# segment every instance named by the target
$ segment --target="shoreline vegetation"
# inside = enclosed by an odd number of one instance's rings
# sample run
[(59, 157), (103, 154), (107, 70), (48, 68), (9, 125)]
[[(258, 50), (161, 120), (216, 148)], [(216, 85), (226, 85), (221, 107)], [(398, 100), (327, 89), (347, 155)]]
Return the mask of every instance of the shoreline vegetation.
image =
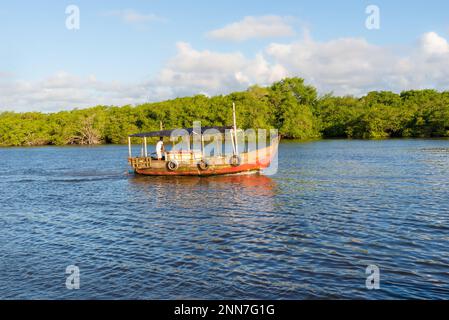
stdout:
[(237, 104), (237, 123), (240, 128), (277, 128), (284, 139), (311, 140), (325, 138), (373, 139), (394, 138), (440, 138), (449, 137), (449, 91), (439, 92), (432, 89), (403, 91), (399, 94), (388, 91), (375, 91), (359, 98), (351, 96), (338, 97), (331, 94), (319, 96), (315, 87), (305, 84), (302, 78), (286, 78), (267, 87), (253, 86), (246, 91), (211, 97), (200, 95), (132, 106), (99, 106), (47, 114), (38, 112), (17, 113), (13, 112), (0, 112), (0, 146), (88, 145), (111, 144), (125, 144), (129, 134), (140, 132), (160, 130), (160, 120), (166, 129), (185, 127), (192, 127), (192, 122), (201, 119), (201, 126), (219, 126), (232, 124), (232, 102)]

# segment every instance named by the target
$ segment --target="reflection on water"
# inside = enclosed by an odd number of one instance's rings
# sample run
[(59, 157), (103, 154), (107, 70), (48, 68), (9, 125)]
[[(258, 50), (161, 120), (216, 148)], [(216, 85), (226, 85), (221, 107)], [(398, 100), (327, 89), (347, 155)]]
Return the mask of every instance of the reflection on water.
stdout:
[[(303, 143), (281, 143), (278, 175), (267, 177), (259, 174), (209, 177), (145, 177), (126, 174), (126, 146), (110, 146), (94, 148), (35, 148), (0, 149), (0, 189), (2, 196), (0, 213), (0, 298), (63, 298), (132, 299), (209, 298), (284, 299), (331, 298), (449, 298), (449, 161), (447, 140), (340, 141)], [(378, 265), (381, 271), (381, 291), (368, 291), (365, 287), (365, 267), (370, 264)], [(81, 269), (81, 289), (76, 291), (65, 290), (65, 268), (73, 263)]]
[(271, 178), (258, 174), (251, 174), (249, 175), (234, 175), (207, 177), (157, 177), (133, 176), (128, 180), (134, 191), (147, 199), (148, 204), (156, 208), (170, 208), (175, 205), (186, 210), (202, 208), (214, 211), (226, 210), (231, 201), (236, 207), (258, 209), (264, 209), (258, 211), (266, 211), (273, 207), (273, 200), (276, 184)]

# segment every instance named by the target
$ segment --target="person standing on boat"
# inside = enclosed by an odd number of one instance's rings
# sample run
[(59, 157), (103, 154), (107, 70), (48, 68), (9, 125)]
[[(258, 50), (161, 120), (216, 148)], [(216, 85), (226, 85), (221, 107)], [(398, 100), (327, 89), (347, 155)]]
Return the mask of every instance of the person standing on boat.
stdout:
[(165, 151), (164, 143), (163, 141), (163, 137), (160, 137), (160, 140), (157, 142), (156, 147), (156, 152), (158, 160), (162, 160), (163, 158), (163, 156), (162, 156)]

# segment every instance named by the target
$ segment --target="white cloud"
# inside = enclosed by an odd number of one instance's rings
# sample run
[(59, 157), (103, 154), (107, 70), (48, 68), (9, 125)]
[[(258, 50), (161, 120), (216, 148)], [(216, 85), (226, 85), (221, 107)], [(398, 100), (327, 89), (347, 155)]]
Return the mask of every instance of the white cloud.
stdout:
[(267, 85), (288, 76), (299, 76), (317, 87), (320, 93), (334, 92), (339, 95), (353, 94), (360, 95), (372, 90), (390, 90), (398, 92), (403, 90), (425, 88), (433, 88), (441, 90), (449, 90), (449, 47), (448, 40), (432, 31), (421, 36), (416, 43), (399, 52), (388, 47), (371, 44), (362, 38), (345, 38), (322, 42), (313, 40), (310, 36), (288, 43), (272, 43), (254, 56), (247, 56), (240, 52), (220, 52), (209, 50), (197, 50), (187, 43), (181, 42), (177, 44), (177, 54), (169, 60), (153, 78), (146, 81), (131, 83), (125, 83), (114, 81), (100, 81), (94, 75), (82, 77), (61, 72), (37, 81), (26, 81), (14, 78), (11, 74), (0, 72), (0, 110), (37, 110), (50, 111), (103, 104), (110, 105), (134, 104), (202, 93), (208, 95), (224, 94), (237, 90), (244, 90), (252, 84)]
[(362, 39), (347, 38), (334, 40), (326, 42), (316, 42), (310, 39), (287, 44), (271, 44), (266, 50), (267, 55), (288, 70), (290, 76), (299, 75), (318, 87), (322, 91), (334, 91), (339, 94), (360, 94), (364, 91), (389, 87), (390, 85), (388, 76), (394, 60), (394, 56), (387, 49), (373, 45)]
[(321, 93), (333, 92), (339, 95), (354, 95), (359, 96), (373, 90), (390, 90), (398, 92), (409, 89), (430, 88), (449, 91), (449, 46), (446, 39), (433, 32), (429, 32), (421, 36), (416, 44), (399, 52), (388, 47), (371, 44), (362, 38), (342, 38), (324, 42), (314, 41), (310, 35), (306, 34), (303, 40), (286, 43), (272, 43), (254, 57), (248, 57), (239, 52), (227, 53), (216, 52), (207, 50), (201, 51), (196, 50), (186, 43), (178, 43), (178, 53), (166, 65), (152, 82), (154, 87), (165, 88), (163, 92), (170, 93), (172, 97), (202, 93), (210, 95), (226, 93), (236, 90), (243, 90), (254, 84), (266, 85), (288, 76), (297, 76), (305, 78), (307, 82), (316, 86)]
[(131, 104), (145, 102), (148, 98), (148, 83), (125, 84), (113, 81), (109, 82), (98, 81), (94, 75), (83, 77), (74, 76), (65, 72), (60, 72), (45, 79), (34, 81), (27, 81), (16, 79), (11, 75), (0, 77), (0, 111), (4, 110), (23, 111), (37, 110), (47, 112), (68, 109), (87, 107), (103, 104), (108, 105), (118, 105)]
[(287, 44), (280, 44), (274, 43), (268, 46), (265, 53), (274, 61), (287, 69), (290, 76), (300, 76), (319, 88), (319, 92), (328, 92), (332, 91), (336, 94), (343, 95), (347, 94), (360, 95), (372, 90), (387, 90), (400, 91), (409, 89), (432, 88), (443, 90), (449, 90), (449, 48), (447, 40), (433, 32), (423, 35), (415, 46), (408, 48), (402, 52), (396, 52), (390, 48), (371, 44), (364, 39), (346, 38), (323, 42), (318, 42), (308, 39)]
[(243, 41), (255, 38), (269, 38), (293, 36), (295, 33), (292, 27), (289, 23), (291, 22), (291, 18), (270, 15), (268, 16), (262, 16), (258, 17), (250, 16), (245, 17), (243, 20), (226, 25), (225, 27), (208, 32), (207, 36), (214, 39), (236, 41)]
[(103, 15), (110, 16), (114, 16), (119, 18), (124, 22), (130, 24), (139, 24), (151, 22), (162, 22), (166, 20), (152, 13), (141, 13), (133, 9), (126, 9), (124, 10), (117, 10), (108, 12)]
[(225, 93), (235, 90), (239, 90), (244, 89), (250, 85), (255, 83), (264, 84), (269, 84), (274, 81), (279, 80), (286, 76), (287, 72), (282, 66), (275, 64), (270, 64), (262, 54), (258, 54), (255, 58), (251, 59), (247, 58), (242, 54), (237, 52), (233, 53), (226, 53), (212, 52), (207, 50), (203, 51), (198, 51), (194, 49), (187, 43), (182, 42), (177, 44), (178, 50), (177, 54), (161, 71), (154, 81), (157, 86), (163, 86), (170, 90), (174, 96), (177, 96), (201, 92), (211, 95)]
[(449, 45), (447, 40), (434, 32), (429, 32), (421, 36), (417, 44), (417, 47), (412, 50), (409, 55), (400, 58), (394, 70), (395, 75), (400, 78), (400, 89), (406, 88), (410, 89), (415, 88), (434, 88), (444, 90), (449, 90)]
[(436, 33), (434, 32), (428, 32), (423, 35), (420, 39), (420, 46), (424, 53), (428, 54), (429, 55), (443, 55), (449, 53), (449, 44), (447, 40)]

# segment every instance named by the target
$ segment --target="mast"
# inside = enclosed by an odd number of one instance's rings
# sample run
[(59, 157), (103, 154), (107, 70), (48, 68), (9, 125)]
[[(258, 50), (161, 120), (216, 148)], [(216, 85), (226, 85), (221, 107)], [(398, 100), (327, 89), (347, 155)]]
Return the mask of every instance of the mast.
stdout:
[(237, 132), (236, 115), (236, 110), (235, 103), (233, 103), (233, 127), (234, 135), (233, 139), (234, 145), (234, 154), (237, 155), (238, 153), (238, 149)]

